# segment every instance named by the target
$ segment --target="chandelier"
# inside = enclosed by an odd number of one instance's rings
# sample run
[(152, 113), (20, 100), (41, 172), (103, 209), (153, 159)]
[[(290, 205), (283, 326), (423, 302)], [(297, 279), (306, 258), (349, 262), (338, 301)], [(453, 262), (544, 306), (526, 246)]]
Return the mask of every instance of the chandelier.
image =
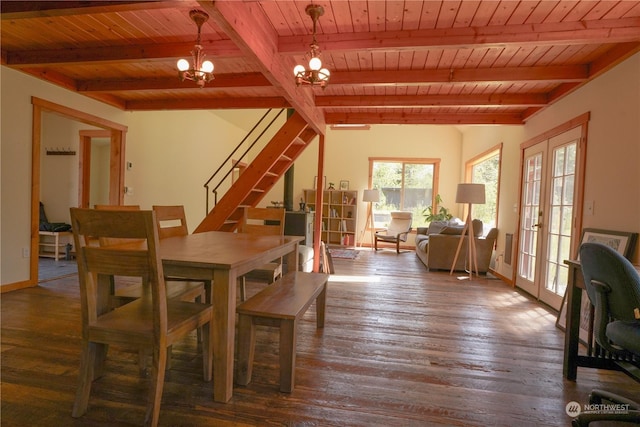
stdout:
[(305, 12), (311, 17), (313, 24), (313, 40), (310, 46), (310, 50), (306, 57), (310, 58), (308, 64), (308, 69), (302, 65), (296, 65), (293, 70), (295, 77), (296, 85), (319, 85), (323, 90), (328, 82), (330, 77), (330, 73), (328, 69), (322, 67), (322, 63), (319, 57), (320, 53), (316, 38), (316, 25), (318, 18), (324, 14), (324, 10), (322, 6), (310, 4), (306, 7)]
[(205, 55), (202, 51), (201, 40), (201, 27), (209, 18), (208, 14), (200, 10), (191, 10), (189, 13), (190, 18), (198, 26), (197, 40), (196, 44), (191, 52), (193, 59), (193, 63), (189, 65), (189, 61), (185, 59), (181, 59), (177, 62), (178, 74), (181, 81), (188, 80), (194, 81), (201, 89), (208, 82), (214, 79), (213, 71), (214, 67), (213, 63), (209, 60), (203, 61)]

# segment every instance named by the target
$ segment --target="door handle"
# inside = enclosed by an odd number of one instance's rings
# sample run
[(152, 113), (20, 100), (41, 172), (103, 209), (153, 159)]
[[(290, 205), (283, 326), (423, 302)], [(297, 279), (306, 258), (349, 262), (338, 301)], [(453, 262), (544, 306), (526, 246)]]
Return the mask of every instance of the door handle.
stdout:
[(531, 228), (533, 229), (541, 227), (544, 224), (540, 223), (535, 223), (537, 224), (533, 224)]

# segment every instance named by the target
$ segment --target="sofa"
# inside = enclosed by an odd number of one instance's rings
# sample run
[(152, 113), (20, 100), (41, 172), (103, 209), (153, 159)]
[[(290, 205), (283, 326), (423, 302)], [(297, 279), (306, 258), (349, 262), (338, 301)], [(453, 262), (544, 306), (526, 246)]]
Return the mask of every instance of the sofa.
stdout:
[[(429, 270), (446, 270), (450, 271), (461, 236), (464, 225), (454, 221), (434, 221), (427, 227), (418, 227), (415, 241), (417, 257), (422, 261)], [(488, 271), (498, 231), (495, 227), (491, 229), (486, 236), (482, 236), (483, 230), (483, 225), (482, 221), (475, 219), (472, 223), (476, 245), (478, 268), (478, 273), (484, 273)], [(461, 249), (454, 270), (461, 271), (469, 270), (467, 249), (468, 245), (468, 233), (465, 233)]]

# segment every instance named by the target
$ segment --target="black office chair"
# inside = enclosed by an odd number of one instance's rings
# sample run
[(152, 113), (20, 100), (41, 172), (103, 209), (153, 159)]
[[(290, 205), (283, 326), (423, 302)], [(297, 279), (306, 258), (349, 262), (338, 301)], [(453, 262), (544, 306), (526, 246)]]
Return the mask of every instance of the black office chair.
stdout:
[[(595, 243), (583, 243), (580, 248), (580, 261), (586, 290), (591, 302), (595, 306), (594, 323), (594, 333), (597, 344), (618, 360), (619, 365), (634, 369), (640, 368), (640, 275), (629, 261), (610, 247)], [(586, 426), (595, 421), (619, 421), (640, 423), (640, 403), (603, 390), (593, 389), (589, 397), (589, 403), (594, 404), (609, 402), (628, 406), (628, 410), (621, 413), (583, 413), (573, 420), (572, 424), (577, 427)]]

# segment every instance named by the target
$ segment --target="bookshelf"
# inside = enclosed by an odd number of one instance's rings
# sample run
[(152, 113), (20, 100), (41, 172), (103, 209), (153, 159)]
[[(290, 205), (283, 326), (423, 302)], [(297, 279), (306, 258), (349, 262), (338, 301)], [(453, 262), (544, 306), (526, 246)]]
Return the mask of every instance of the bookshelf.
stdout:
[(358, 191), (342, 190), (323, 190), (323, 205), (321, 210), (316, 208), (316, 190), (308, 189), (304, 191), (304, 200), (307, 206), (317, 214), (321, 212), (322, 221), (321, 240), (330, 245), (355, 246), (356, 242), (356, 238)]

